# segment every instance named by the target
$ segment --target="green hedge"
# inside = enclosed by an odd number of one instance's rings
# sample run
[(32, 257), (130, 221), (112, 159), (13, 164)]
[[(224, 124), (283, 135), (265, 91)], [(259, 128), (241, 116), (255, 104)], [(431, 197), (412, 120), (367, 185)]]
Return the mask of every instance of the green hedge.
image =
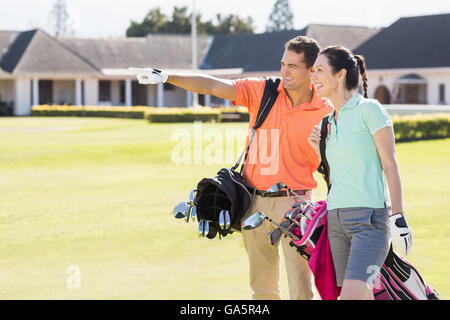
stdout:
[[(137, 119), (145, 119), (152, 123), (193, 122), (193, 121), (214, 122), (233, 122), (240, 121), (249, 122), (249, 115), (247, 109), (242, 107), (230, 107), (216, 108), (202, 107), (198, 109), (184, 108), (160, 108), (140, 106), (132, 107), (117, 107), (95, 106), (76, 107), (74, 106), (54, 106), (43, 105), (32, 107), (32, 116), (68, 116), (107, 117)], [(394, 127), (396, 141), (410, 141), (424, 139), (446, 138), (450, 137), (450, 114), (446, 113), (439, 114), (418, 114), (411, 116), (392, 116)]]
[(450, 137), (450, 115), (448, 114), (422, 115), (418, 114), (413, 116), (405, 116), (401, 117), (397, 116), (392, 117), (396, 141), (400, 142), (403, 141), (409, 141), (427, 139), (446, 138)]
[(139, 106), (133, 107), (86, 106), (84, 107), (68, 106), (56, 106), (43, 105), (32, 107), (32, 116), (55, 116), (96, 117), (131, 118), (132, 119), (145, 119), (151, 122), (167, 123), (176, 122), (191, 122), (195, 121), (212, 122), (235, 122), (239, 121), (244, 122), (249, 122), (249, 115), (246, 108), (238, 107), (211, 108), (207, 107), (202, 107), (198, 109), (182, 108), (160, 108)]
[(55, 116), (62, 117), (60, 116), (87, 117), (104, 117), (117, 118), (140, 119), (144, 119), (148, 108), (136, 107), (103, 107), (101, 106), (97, 107), (88, 106), (84, 107), (66, 106), (53, 106), (43, 105), (41, 106), (33, 106), (31, 112), (31, 116)]
[(192, 122), (196, 121), (209, 122), (220, 122), (221, 118), (220, 117), (220, 112), (154, 112), (154, 113), (150, 112), (146, 114), (146, 118), (149, 122), (156, 123), (160, 123), (183, 122)]

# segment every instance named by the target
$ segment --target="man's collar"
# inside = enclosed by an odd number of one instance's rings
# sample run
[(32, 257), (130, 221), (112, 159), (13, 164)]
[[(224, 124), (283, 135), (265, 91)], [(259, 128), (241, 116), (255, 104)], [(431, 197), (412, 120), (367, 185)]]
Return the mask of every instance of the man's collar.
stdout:
[[(314, 110), (321, 109), (323, 106), (323, 102), (322, 98), (318, 95), (316, 87), (311, 82), (311, 88), (313, 92), (313, 95), (311, 101), (300, 104), (301, 105), (294, 106), (294, 108), (301, 107), (302, 110)], [(286, 96), (287, 94), (284, 87), (283, 79), (282, 79), (277, 89), (278, 92), (281, 93), (283, 92)]]

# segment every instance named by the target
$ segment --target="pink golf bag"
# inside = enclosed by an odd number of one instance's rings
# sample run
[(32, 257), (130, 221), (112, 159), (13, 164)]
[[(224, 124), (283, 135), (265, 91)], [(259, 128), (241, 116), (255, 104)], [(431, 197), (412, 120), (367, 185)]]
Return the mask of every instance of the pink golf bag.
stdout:
[[(409, 262), (395, 253), (391, 245), (387, 258), (382, 266), (373, 286), (375, 300), (440, 300), (437, 292), (430, 287), (423, 279), (415, 267)], [(325, 236), (324, 240), (328, 241), (328, 236), (322, 231), (326, 229), (327, 219), (327, 207), (325, 201), (319, 201), (314, 205), (305, 203), (302, 205), (294, 205), (286, 214), (292, 213), (296, 222), (289, 227), (290, 232), (299, 238), (299, 240), (291, 240), (291, 246), (296, 247), (298, 252), (309, 261), (313, 255), (318, 244), (323, 246), (325, 242), (323, 241), (319, 244), (321, 237)], [(321, 255), (327, 256), (313, 257), (317, 260), (316, 264), (324, 263), (324, 259), (329, 258), (332, 262), (331, 253), (321, 248)], [(294, 216), (292, 210), (296, 210)], [(325, 272), (324, 274), (328, 273), (330, 269)]]

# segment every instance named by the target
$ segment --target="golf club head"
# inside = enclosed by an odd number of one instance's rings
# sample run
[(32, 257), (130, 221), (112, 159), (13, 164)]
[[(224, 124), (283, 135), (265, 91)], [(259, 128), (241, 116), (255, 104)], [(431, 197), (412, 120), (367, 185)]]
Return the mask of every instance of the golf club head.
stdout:
[(221, 230), (224, 230), (225, 228), (225, 210), (221, 210), (219, 214), (219, 226)]
[(303, 207), (302, 210), (303, 215), (307, 217), (309, 219), (311, 219), (311, 214), (314, 210), (314, 207), (310, 204), (309, 203)]
[[(269, 233), (269, 238), (272, 246), (273, 245), (274, 245), (281, 239), (282, 233), (280, 228), (277, 228), (275, 229)], [(285, 221), (283, 221), (280, 225), (280, 227), (287, 228), (291, 225), (291, 222), (287, 220)]]
[(304, 200), (296, 202), (293, 205), (292, 203), (292, 208), (298, 208), (298, 207), (302, 208), (307, 204), (306, 201), (302, 201)]
[(204, 220), (200, 220), (199, 223), (198, 231), (199, 237), (203, 237), (205, 236), (204, 229), (204, 222), (205, 222)]
[(188, 206), (186, 201), (182, 201), (174, 207), (173, 212), (174, 217), (177, 219), (181, 219), (186, 218)]
[(267, 192), (271, 192), (275, 193), (280, 191), (285, 188), (287, 188), (287, 187), (284, 183), (280, 182), (279, 182), (275, 184), (268, 189), (267, 188)]
[(295, 219), (297, 217), (298, 213), (298, 211), (296, 210), (291, 210), (285, 214), (285, 218), (291, 220)]
[(229, 229), (231, 226), (231, 221), (230, 214), (228, 210), (226, 210), (225, 213), (225, 229)]
[(281, 231), (278, 227), (277, 229), (275, 229), (269, 233), (269, 237), (271, 245), (275, 245), (281, 239), (281, 235), (282, 235)]
[(208, 220), (205, 220), (204, 222), (204, 226), (203, 237), (208, 235), (210, 230), (210, 225)]
[(192, 204), (188, 203), (187, 202), (186, 214), (185, 219), (186, 223), (188, 223), (191, 215), (193, 205), (192, 207)]
[(242, 222), (242, 226), (241, 224), (243, 230), (250, 230), (259, 227), (263, 222), (266, 217), (266, 215), (262, 212), (256, 212), (250, 216)]
[(197, 189), (194, 189), (190, 191), (189, 198), (189, 202), (192, 203), (193, 203), (196, 195)]
[(196, 213), (197, 209), (196, 205), (193, 205), (191, 211), (191, 217), (192, 221), (195, 221), (196, 217)]

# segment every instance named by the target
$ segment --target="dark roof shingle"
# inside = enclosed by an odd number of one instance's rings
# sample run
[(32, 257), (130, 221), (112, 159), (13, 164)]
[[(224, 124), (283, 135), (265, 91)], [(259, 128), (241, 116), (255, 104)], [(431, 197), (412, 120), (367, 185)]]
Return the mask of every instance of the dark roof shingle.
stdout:
[(424, 16), (401, 18), (390, 26), (374, 36), (362, 45), (355, 49), (355, 53), (361, 54), (365, 56), (368, 69), (422, 68), (443, 67), (450, 67), (450, 14)]
[(341, 45), (352, 49), (368, 39), (372, 36), (380, 31), (380, 29), (352, 26), (341, 26), (313, 24), (301, 30), (295, 30), (269, 33), (215, 36), (210, 48), (201, 66), (202, 69), (237, 68), (243, 68), (244, 72), (265, 71), (272, 71), (279, 70), (280, 66), (280, 60), (284, 51), (284, 46), (287, 41), (297, 36), (307, 36), (316, 39), (322, 47), (333, 45)]
[[(109, 68), (126, 68), (130, 66), (143, 67), (171, 68), (172, 69), (191, 69), (192, 65), (191, 54), (192, 47), (190, 35), (172, 35), (154, 34), (144, 38), (101, 39), (61, 39), (63, 43), (89, 60), (100, 69)], [(198, 55), (198, 61), (201, 62), (212, 40), (210, 36), (203, 36), (199, 35), (197, 39)]]
[(39, 29), (26, 31), (19, 34), (3, 56), (0, 62), (1, 68), (6, 71), (15, 74), (88, 74), (99, 74), (99, 70), (86, 59), (43, 31)]

